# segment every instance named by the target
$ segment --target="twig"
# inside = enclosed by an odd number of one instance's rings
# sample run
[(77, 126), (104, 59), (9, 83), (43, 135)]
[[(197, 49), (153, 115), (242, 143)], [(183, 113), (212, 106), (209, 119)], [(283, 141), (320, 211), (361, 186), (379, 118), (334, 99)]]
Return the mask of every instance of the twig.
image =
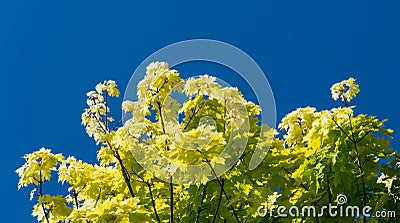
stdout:
[(225, 180), (222, 180), (221, 185), (221, 190), (219, 196), (217, 205), (215, 210), (214, 213), (211, 223), (214, 223), (217, 217), (217, 216), (221, 202), (224, 189), (223, 186), (224, 188), (224, 184)]
[(203, 186), (203, 190), (202, 197), (200, 203), (200, 205), (197, 212), (197, 216), (195, 222), (196, 223), (198, 223), (199, 222), (200, 214), (202, 210), (202, 206), (206, 195), (207, 185), (208, 185), (207, 183)]
[[(124, 180), (127, 186), (132, 197), (135, 197), (135, 195), (132, 188), (130, 184), (130, 179), (129, 174), (123, 163), (118, 151), (113, 149), (112, 145), (111, 144), (107, 139), (106, 142), (106, 143), (111, 150), (113, 151), (114, 157), (116, 157), (121, 167), (121, 171), (124, 178)], [(94, 116), (96, 119), (100, 124), (100, 126), (105, 134), (108, 134), (109, 132), (109, 131), (104, 122), (102, 122), (101, 117), (97, 117), (100, 115), (96, 113), (96, 115)], [(103, 126), (104, 124), (104, 128)], [(94, 102), (95, 104), (95, 101)]]
[(159, 113), (162, 126), (163, 133), (165, 134), (166, 133), (164, 123), (162, 111), (161, 104), (162, 103), (158, 102), (157, 103), (159, 109)]
[[(132, 187), (130, 183), (130, 179), (129, 174), (126, 169), (120, 156), (118, 151), (116, 150), (114, 155), (117, 159), (118, 160), (121, 167), (122, 172), (124, 179), (125, 182), (128, 187), (130, 193), (132, 197), (135, 197), (135, 195), (133, 191)], [(107, 142), (111, 149), (113, 149), (112, 148), (109, 142), (107, 140)]]
[(184, 128), (184, 130), (186, 130), (191, 122), (194, 116), (200, 111), (201, 107), (201, 105), (197, 110), (197, 105), (195, 105), (193, 112), (189, 119)]
[[(207, 164), (208, 164), (212, 171), (212, 172), (216, 178), (217, 181), (220, 186), (222, 185), (222, 183), (219, 178), (214, 169), (210, 163), (210, 162), (207, 158), (206, 160)], [(240, 222), (239, 218), (235, 210), (232, 205), (231, 203), (229, 206), (229, 207), (232, 211), (235, 218), (237, 222)], [(227, 194), (223, 187), (222, 186), (222, 191), (228, 202), (229, 204), (230, 202), (230, 198)]]
[(99, 193), (96, 200), (95, 205), (96, 206), (101, 196), (101, 194), (102, 188), (100, 187)]
[[(41, 198), (43, 195), (43, 183), (41, 169), (39, 172), (39, 179), (40, 177), (39, 184), (39, 192)], [(45, 217), (47, 223), (49, 223), (48, 214), (45, 209), (45, 207), (43, 203), (41, 203), (42, 209), (44, 213)]]
[(151, 184), (149, 182), (145, 181), (143, 177), (142, 177), (134, 171), (131, 172), (138, 177), (142, 182), (146, 184), (149, 190), (150, 195), (152, 203), (154, 213), (155, 213), (156, 218), (159, 223), (161, 223), (161, 221), (158, 214), (155, 203), (154, 196), (152, 192)]
[(154, 212), (157, 220), (160, 223), (161, 223), (161, 221), (158, 214), (155, 203), (154, 197), (152, 191), (151, 186), (150, 184), (146, 182), (146, 183), (148, 187), (151, 198), (153, 209)]
[(174, 194), (173, 190), (172, 175), (170, 177), (170, 183), (169, 181), (170, 185), (170, 223), (173, 223), (174, 212), (173, 208), (174, 210)]
[(75, 202), (76, 208), (77, 209), (79, 209), (78, 196), (78, 194), (74, 188), (73, 190), (73, 194)]
[[(360, 158), (357, 145), (357, 141), (355, 140), (355, 136), (354, 136), (350, 113), (349, 115), (349, 119), (351, 134), (352, 138), (352, 142), (354, 146), (356, 157), (357, 159), (357, 163), (356, 163), (358, 167), (360, 175), (361, 175), (362, 187), (362, 191), (363, 197), (362, 197), (364, 208), (367, 204), (366, 192), (365, 188), (366, 184), (365, 182), (363, 169)], [(367, 221), (366, 220), (365, 216), (362, 216), (363, 222)]]
[(371, 131), (372, 130), (370, 130), (366, 132), (362, 137), (357, 140), (357, 144), (358, 143), (364, 139)]
[(352, 140), (348, 133), (336, 122), (334, 118), (332, 118), (333, 121), (336, 125), (346, 136), (348, 138), (351, 140)]

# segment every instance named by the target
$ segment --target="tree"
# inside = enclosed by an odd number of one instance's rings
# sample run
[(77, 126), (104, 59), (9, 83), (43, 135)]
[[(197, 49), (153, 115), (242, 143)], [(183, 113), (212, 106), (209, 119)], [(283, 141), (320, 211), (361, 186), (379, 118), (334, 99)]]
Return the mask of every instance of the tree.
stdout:
[[(339, 107), (328, 110), (317, 111), (312, 107), (299, 108), (285, 116), (278, 127), (285, 132), (283, 136), (284, 144), (272, 149), (270, 155), (277, 158), (270, 160), (269, 172), (274, 173), (268, 181), (278, 188), (281, 195), (282, 203), (287, 202), (287, 206), (294, 205), (298, 207), (314, 206), (319, 208), (330, 205), (347, 204), (360, 207), (360, 215), (356, 217), (352, 216), (346, 218), (345, 214), (340, 218), (331, 218), (327, 213), (323, 216), (308, 217), (298, 218), (310, 222), (364, 222), (368, 219), (372, 222), (397, 222), (400, 217), (386, 219), (363, 216), (361, 209), (369, 205), (372, 209), (370, 214), (385, 210), (393, 210), (399, 213), (399, 172), (398, 168), (400, 159), (399, 154), (389, 148), (392, 130), (383, 127), (386, 120), (380, 121), (375, 117), (362, 114), (356, 115), (354, 112), (355, 106), (350, 106), (351, 101), (360, 90), (353, 77), (335, 84), (331, 88), (332, 98), (343, 102), (343, 107)], [(337, 200), (341, 198), (346, 200)]]
[[(339, 222), (327, 216), (303, 216), (285, 218), (272, 214), (260, 218), (260, 208), (264, 204), (270, 212), (279, 205), (296, 206), (316, 205), (317, 209), (328, 203), (334, 204), (337, 197), (343, 193), (356, 205), (369, 205), (376, 210), (386, 209), (397, 210), (400, 184), (398, 177), (399, 155), (389, 148), (391, 129), (384, 129), (384, 121), (363, 114), (355, 115), (350, 100), (360, 91), (352, 78), (334, 85), (331, 89), (335, 100), (340, 98), (345, 106), (317, 112), (315, 108), (300, 108), (285, 117), (279, 127), (284, 134), (283, 139), (279, 138), (277, 131), (259, 122), (260, 107), (245, 99), (236, 87), (223, 87), (216, 82), (216, 78), (206, 75), (184, 81), (176, 70), (169, 69), (167, 63), (155, 62), (148, 66), (145, 78), (138, 84), (138, 101), (123, 101), (122, 107), (127, 116), (117, 122), (112, 118), (108, 102), (111, 97), (118, 97), (120, 93), (115, 82), (110, 80), (96, 85), (95, 91), (87, 92), (87, 106), (81, 118), (87, 134), (95, 140), (99, 147), (97, 154), (99, 162), (95, 164), (86, 163), (71, 156), (67, 157), (44, 148), (24, 156), (26, 162), (16, 171), (20, 178), (18, 188), (34, 185), (30, 198), (38, 197), (32, 213), (39, 222), (249, 222), (301, 221)], [(43, 185), (56, 174), (60, 183), (70, 186), (66, 195), (48, 195), (43, 190)], [(265, 159), (254, 171), (247, 169), (255, 149), (272, 147)], [(384, 218), (377, 219), (360, 217), (338, 219), (345, 221), (359, 219), (363, 221), (367, 219), (383, 221), (395, 220)], [(178, 94), (188, 99), (183, 102), (173, 97)]]

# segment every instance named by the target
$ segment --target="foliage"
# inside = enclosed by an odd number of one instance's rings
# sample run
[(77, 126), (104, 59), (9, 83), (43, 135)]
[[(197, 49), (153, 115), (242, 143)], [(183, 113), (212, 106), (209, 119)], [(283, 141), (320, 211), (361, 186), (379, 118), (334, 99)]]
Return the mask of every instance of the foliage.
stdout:
[[(348, 105), (359, 91), (354, 78), (332, 85), (332, 98), (341, 100), (345, 106), (319, 111), (312, 107), (300, 108), (286, 115), (279, 126), (283, 139), (277, 136), (278, 132), (259, 123), (260, 107), (245, 100), (237, 88), (220, 86), (214, 77), (206, 75), (184, 81), (176, 70), (169, 69), (166, 62), (155, 62), (148, 66), (145, 78), (138, 85), (138, 101), (123, 101), (122, 108), (131, 117), (122, 126), (123, 120), (115, 122), (111, 115), (108, 101), (110, 97), (118, 97), (120, 93), (115, 82), (110, 80), (96, 85), (95, 90), (87, 93), (87, 106), (81, 118), (87, 134), (95, 140), (99, 147), (97, 154), (98, 164), (88, 164), (71, 156), (67, 157), (44, 148), (24, 156), (26, 163), (16, 171), (20, 178), (18, 188), (34, 185), (30, 199), (37, 198), (32, 214), (40, 222), (239, 222), (332, 222), (357, 220), (387, 222), (388, 218), (367, 218), (360, 216), (353, 218), (334, 219), (326, 216), (314, 217), (283, 218), (276, 215), (258, 216), (258, 208), (267, 201), (269, 208), (274, 209), (279, 205), (298, 206), (335, 204), (338, 195), (345, 194), (353, 205), (370, 206), (377, 210), (386, 209), (399, 211), (400, 184), (398, 167), (400, 163), (400, 157), (395, 151), (389, 148), (392, 130), (384, 128), (384, 122), (372, 116), (354, 113), (354, 106)], [(191, 177), (201, 180), (195, 182), (185, 179), (180, 179), (191, 184), (176, 184), (178, 168), (174, 163), (189, 165), (206, 165), (209, 169), (204, 173), (197, 173)], [(59, 183), (70, 186), (66, 195), (51, 195), (43, 193), (43, 185), (52, 177), (52, 172), (57, 174)], [(250, 159), (257, 146), (272, 146), (266, 158), (255, 170), (248, 170)], [(171, 92), (180, 93), (188, 99), (182, 104), (171, 96)], [(246, 141), (244, 151), (236, 150), (231, 145)], [(233, 152), (221, 156), (226, 148), (232, 148)], [(258, 143), (260, 138), (272, 140)], [(228, 165), (229, 171), (220, 171)], [(261, 128), (269, 130), (262, 133)], [(235, 131), (243, 128), (247, 131)], [(234, 159), (235, 153), (239, 159)]]

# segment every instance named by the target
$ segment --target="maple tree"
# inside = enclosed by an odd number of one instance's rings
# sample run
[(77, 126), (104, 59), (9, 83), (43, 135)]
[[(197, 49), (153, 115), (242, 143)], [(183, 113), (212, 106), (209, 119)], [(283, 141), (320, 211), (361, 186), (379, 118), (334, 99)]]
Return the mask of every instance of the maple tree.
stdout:
[[(123, 101), (122, 108), (128, 117), (117, 122), (112, 118), (109, 103), (110, 97), (118, 97), (120, 93), (115, 82), (110, 80), (96, 85), (95, 90), (87, 93), (87, 105), (81, 119), (88, 135), (95, 140), (99, 148), (97, 152), (98, 164), (87, 163), (70, 156), (52, 153), (50, 149), (42, 148), (35, 152), (25, 155), (25, 163), (16, 171), (20, 178), (18, 188), (34, 185), (30, 197), (36, 201), (32, 214), (40, 222), (232, 222), (306, 222), (395, 221), (399, 218), (379, 218), (359, 216), (338, 219), (327, 216), (280, 217), (275, 215), (259, 216), (259, 207), (267, 201), (267, 205), (271, 210), (279, 205), (314, 206), (319, 207), (337, 202), (336, 198), (342, 194), (347, 196), (349, 204), (372, 207), (375, 211), (384, 209), (399, 210), (400, 185), (399, 174), (400, 155), (389, 148), (392, 130), (385, 128), (384, 122), (375, 117), (363, 114), (355, 114), (351, 101), (360, 90), (353, 77), (333, 85), (331, 89), (333, 99), (342, 101), (342, 106), (328, 110), (319, 111), (311, 107), (299, 108), (284, 117), (278, 127), (283, 137), (278, 136), (278, 131), (259, 122), (260, 107), (252, 102), (245, 100), (239, 89), (218, 84), (215, 77), (204, 75), (183, 80), (177, 71), (169, 68), (166, 62), (154, 62), (149, 65), (144, 79), (137, 86), (137, 101)], [(69, 189), (59, 195), (46, 194), (42, 186), (54, 176), (62, 184), (67, 184)], [(256, 169), (249, 170), (250, 157), (258, 148), (270, 149), (266, 157)], [(172, 92), (186, 96), (184, 102), (174, 98)]]

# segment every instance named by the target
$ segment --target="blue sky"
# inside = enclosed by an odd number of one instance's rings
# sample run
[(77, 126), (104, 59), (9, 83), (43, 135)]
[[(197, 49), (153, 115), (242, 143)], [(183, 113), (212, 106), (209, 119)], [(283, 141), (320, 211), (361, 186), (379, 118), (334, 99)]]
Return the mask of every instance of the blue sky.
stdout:
[[(94, 161), (96, 149), (92, 139), (87, 138), (80, 123), (80, 115), (85, 105), (85, 92), (93, 88), (96, 83), (106, 79), (113, 79), (118, 82), (121, 89), (125, 88), (135, 68), (149, 55), (163, 46), (179, 41), (196, 38), (208, 38), (223, 41), (236, 46), (250, 55), (264, 71), (274, 92), (277, 108), (278, 120), (296, 107), (311, 105), (321, 109), (329, 108), (339, 105), (331, 100), (329, 88), (333, 83), (354, 76), (360, 85), (361, 92), (354, 102), (357, 106), (357, 111), (389, 119), (386, 126), (395, 129), (393, 147), (399, 148), (400, 119), (398, 113), (398, 86), (400, 70), (400, 18), (398, 1), (275, 1), (252, 2), (212, 1), (171, 1), (167, 3), (155, 1), (119, 1), (115, 3), (98, 1), (4, 1), (0, 2), (0, 67), (2, 102), (0, 113), (2, 118), (1, 143), (3, 158), (1, 173), (1, 181), (3, 221), (22, 222), (35, 222), (30, 214), (33, 203), (29, 201), (29, 189), (17, 190), (17, 176), (13, 171), (24, 163), (21, 158), (24, 154), (44, 146), (67, 155), (73, 155), (87, 161)], [(219, 72), (214, 66), (185, 65), (184, 71), (192, 74)], [(121, 99), (116, 99), (113, 105), (114, 110), (119, 116)], [(251, 94), (245, 90), (245, 95), (251, 98)]]

